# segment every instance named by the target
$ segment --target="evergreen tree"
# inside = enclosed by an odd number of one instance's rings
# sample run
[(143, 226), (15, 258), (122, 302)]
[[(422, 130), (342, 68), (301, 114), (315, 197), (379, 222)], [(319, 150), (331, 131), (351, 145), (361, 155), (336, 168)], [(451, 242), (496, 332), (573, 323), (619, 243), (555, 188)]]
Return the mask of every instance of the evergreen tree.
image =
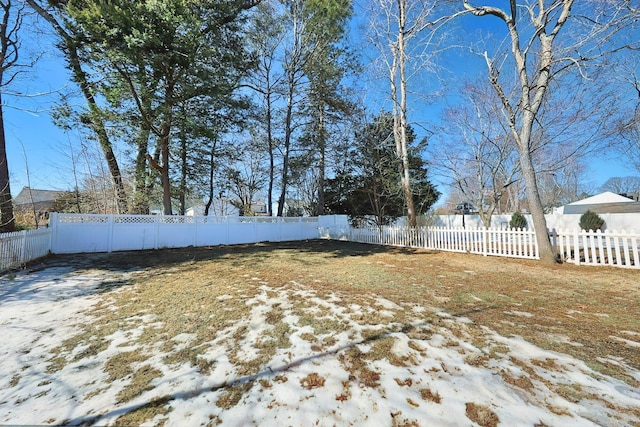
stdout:
[(178, 116), (187, 101), (219, 100), (229, 98), (238, 85), (240, 79), (252, 64), (252, 57), (244, 50), (241, 12), (256, 4), (241, 0), (224, 2), (187, 0), (178, 2), (170, 0), (138, 1), (115, 0), (107, 2), (96, 0), (80, 0), (72, 2), (59, 2), (55, 7), (64, 18), (67, 26), (72, 29), (73, 40), (83, 40), (82, 60), (93, 73), (102, 70), (101, 86), (92, 85), (112, 107), (116, 107), (120, 113), (136, 119), (141, 130), (136, 141), (139, 147), (136, 164), (137, 173), (144, 168), (143, 157), (159, 172), (163, 193), (164, 214), (172, 214), (171, 162), (173, 158), (171, 142), (180, 123), (190, 123)]
[[(407, 213), (400, 173), (400, 161), (396, 154), (393, 133), (393, 116), (388, 113), (383, 113), (374, 118), (372, 122), (365, 124), (355, 137), (355, 144), (346, 155), (348, 160), (342, 170), (338, 172), (334, 178), (327, 181), (325, 188), (326, 207), (329, 212), (350, 215), (352, 222), (359, 223), (372, 222), (379, 226), (388, 224)], [(428, 179), (428, 173), (425, 162), (420, 155), (426, 144), (426, 141), (416, 141), (415, 131), (409, 126), (407, 134), (409, 161), (412, 178), (413, 197), (419, 214), (425, 213), (437, 200), (440, 194)]]

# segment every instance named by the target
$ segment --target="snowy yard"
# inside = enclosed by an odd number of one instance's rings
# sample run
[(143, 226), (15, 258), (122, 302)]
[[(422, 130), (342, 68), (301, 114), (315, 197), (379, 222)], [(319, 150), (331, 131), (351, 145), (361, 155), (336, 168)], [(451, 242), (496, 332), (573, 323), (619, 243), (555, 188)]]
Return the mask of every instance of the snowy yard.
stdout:
[(29, 270), (0, 277), (0, 424), (141, 425), (222, 425), (491, 426), (620, 426), (640, 424), (640, 273), (562, 266), (546, 269), (535, 263), (456, 254), (374, 249), (363, 245), (321, 241), (299, 243), (53, 258)]

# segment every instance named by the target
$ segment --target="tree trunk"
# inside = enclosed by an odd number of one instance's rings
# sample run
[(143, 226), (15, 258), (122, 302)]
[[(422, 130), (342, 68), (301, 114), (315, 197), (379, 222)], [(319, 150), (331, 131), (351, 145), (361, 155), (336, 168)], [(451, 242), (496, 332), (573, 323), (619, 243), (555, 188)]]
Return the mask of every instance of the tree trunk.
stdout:
[(133, 204), (130, 209), (131, 213), (138, 214), (149, 214), (149, 204), (148, 193), (150, 189), (146, 157), (148, 153), (148, 143), (150, 132), (147, 126), (143, 123), (138, 135), (136, 147), (137, 147), (134, 174), (134, 187)]
[(319, 107), (319, 112), (318, 147), (319, 153), (318, 176), (318, 194), (316, 210), (316, 215), (319, 216), (324, 215), (324, 189), (325, 179), (326, 157), (326, 135), (324, 119), (324, 111), (321, 105)]
[(169, 174), (169, 141), (170, 137), (169, 132), (169, 124), (165, 123), (162, 134), (161, 141), (161, 158), (162, 164), (160, 170), (160, 175), (163, 192), (163, 215), (172, 215), (171, 184)]
[(267, 208), (268, 216), (273, 216), (273, 210), (272, 206), (273, 202), (273, 189), (275, 177), (275, 150), (272, 132), (272, 112), (271, 87), (267, 71), (267, 80), (266, 107), (267, 109), (266, 114), (267, 136), (269, 159), (269, 178), (267, 199)]
[[(153, 185), (149, 172), (146, 157), (148, 153), (148, 147), (151, 130), (147, 122), (142, 119), (136, 140), (136, 145), (137, 149), (135, 162), (134, 177), (134, 186), (133, 205), (130, 210), (133, 214), (149, 214), (150, 209), (149, 204), (149, 195)], [(144, 101), (147, 109), (150, 109), (151, 97), (147, 97)]]
[[(406, 67), (406, 41), (404, 37), (405, 33), (406, 17), (406, 0), (398, 0), (398, 33), (396, 49), (394, 56), (394, 64), (391, 75), (392, 83), (392, 96), (394, 100), (394, 136), (396, 144), (397, 155), (400, 161), (400, 167), (401, 185), (406, 205), (408, 221), (410, 227), (417, 227), (417, 218), (414, 205), (412, 188), (411, 183), (410, 168), (407, 145), (407, 137), (406, 133), (408, 124), (407, 115), (407, 90)], [(399, 82), (400, 100), (397, 99), (397, 88), (395, 82), (396, 77), (399, 77)], [(395, 76), (397, 71), (400, 76)]]
[(187, 176), (187, 155), (186, 138), (184, 134), (182, 134), (180, 140), (181, 145), (180, 150), (180, 174), (179, 197), (179, 215), (185, 215), (186, 209)]
[(204, 211), (204, 216), (208, 216), (211, 207), (213, 203), (214, 197), (214, 163), (216, 142), (214, 141), (211, 148), (209, 155), (209, 164), (208, 191), (207, 200)]
[(531, 214), (540, 256), (540, 260), (545, 264), (549, 265), (557, 263), (557, 257), (552, 247), (547, 228), (546, 218), (545, 218), (534, 169), (528, 149), (523, 149), (519, 147), (521, 169), (525, 184), (525, 190)]
[(12, 200), (10, 185), (10, 181), (6, 151), (6, 142), (5, 138), (2, 97), (2, 93), (0, 91), (0, 232), (11, 232), (15, 230), (15, 223)]
[(289, 173), (288, 169), (289, 165), (289, 160), (292, 129), (293, 103), (293, 99), (295, 82), (294, 83), (295, 75), (294, 77), (295, 70), (288, 71), (289, 76), (288, 81), (288, 91), (287, 106), (285, 122), (285, 135), (283, 159), (283, 164), (281, 184), (281, 191), (278, 203), (277, 216), (281, 217), (284, 216), (284, 208), (286, 197), (286, 192), (288, 184), (288, 177)]

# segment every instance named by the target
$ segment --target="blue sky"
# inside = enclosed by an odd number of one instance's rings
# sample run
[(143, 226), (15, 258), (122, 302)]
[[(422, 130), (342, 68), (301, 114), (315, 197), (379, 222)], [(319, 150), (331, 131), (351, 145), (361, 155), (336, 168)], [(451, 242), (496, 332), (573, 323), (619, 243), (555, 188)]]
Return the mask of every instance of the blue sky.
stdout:
[[(35, 38), (30, 36), (22, 41), (29, 51), (41, 48), (46, 51), (33, 68), (25, 70), (3, 94), (5, 132), (12, 190), (12, 195), (16, 196), (23, 186), (27, 186), (30, 180), (31, 187), (41, 189), (68, 189), (74, 187), (65, 173), (68, 161), (63, 154), (70, 137), (52, 123), (50, 112), (59, 96), (59, 91), (74, 85), (69, 80), (69, 74), (51, 38), (40, 36), (34, 46)], [(9, 95), (16, 92), (28, 95), (27, 97)]]
[[(31, 31), (29, 35), (23, 40), (24, 46), (33, 51), (43, 50), (45, 54), (33, 68), (24, 74), (3, 94), (5, 127), (12, 192), (14, 198), (23, 187), (30, 184), (32, 188), (65, 190), (73, 188), (74, 184), (70, 157), (73, 148), (78, 146), (79, 133), (74, 131), (66, 132), (56, 127), (51, 120), (50, 111), (59, 97), (58, 91), (76, 88), (69, 80), (69, 74), (52, 38)], [(589, 165), (589, 187), (596, 189), (612, 176), (634, 175), (634, 171), (617, 155), (604, 152), (590, 158)], [(412, 120), (419, 122), (438, 119), (439, 105), (429, 106), (413, 103), (410, 107)], [(456, 64), (454, 59), (450, 65), (453, 72), (461, 72), (471, 66), (468, 59)], [(29, 97), (15, 97), (8, 94), (18, 91)], [(416, 123), (415, 129), (419, 134), (422, 123)], [(472, 19), (474, 30), (478, 28), (475, 23), (481, 21)], [(434, 182), (439, 183), (438, 177), (434, 177)], [(381, 107), (375, 106), (372, 113)], [(380, 97), (376, 96), (369, 99), (377, 98), (380, 102)], [(440, 190), (444, 192), (444, 187), (440, 186)]]

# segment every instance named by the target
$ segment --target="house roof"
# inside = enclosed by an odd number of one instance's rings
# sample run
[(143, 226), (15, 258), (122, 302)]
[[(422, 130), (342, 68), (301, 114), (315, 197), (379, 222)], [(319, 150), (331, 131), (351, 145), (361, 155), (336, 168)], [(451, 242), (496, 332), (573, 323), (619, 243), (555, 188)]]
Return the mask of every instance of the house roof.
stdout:
[(629, 202), (633, 203), (633, 200), (615, 193), (609, 192), (604, 192), (591, 197), (589, 197), (569, 204), (572, 205), (589, 205), (611, 203), (625, 203)]
[(563, 214), (582, 214), (589, 210), (597, 214), (616, 213), (640, 213), (640, 203), (626, 197), (610, 192), (606, 192), (574, 202), (563, 207)]
[(65, 193), (61, 191), (47, 190), (32, 189), (29, 187), (23, 187), (19, 194), (14, 198), (14, 206), (20, 206), (45, 203), (49, 202), (53, 202), (62, 196)]

